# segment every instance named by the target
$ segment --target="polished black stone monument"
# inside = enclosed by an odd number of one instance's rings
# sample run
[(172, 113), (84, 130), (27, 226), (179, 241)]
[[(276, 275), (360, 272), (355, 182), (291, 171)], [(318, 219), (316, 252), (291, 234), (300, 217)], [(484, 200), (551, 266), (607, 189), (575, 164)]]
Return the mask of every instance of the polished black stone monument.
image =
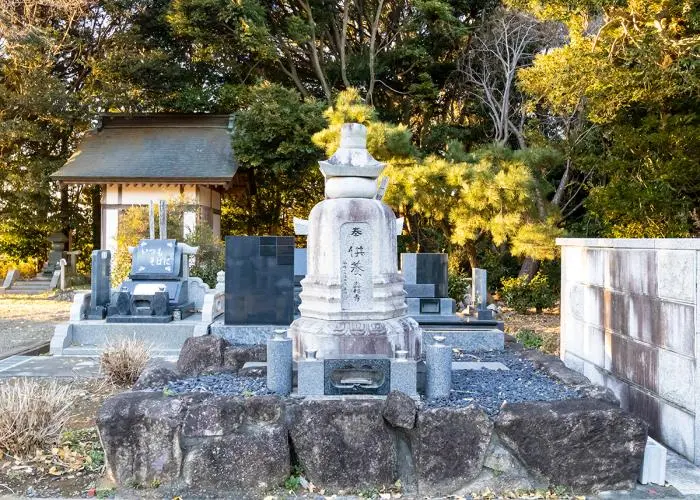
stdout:
[(108, 250), (94, 250), (91, 255), (92, 262), (91, 273), (91, 285), (90, 306), (87, 312), (87, 319), (95, 319), (100, 320), (105, 318), (111, 297), (110, 277), (111, 275), (111, 252)]
[(418, 297), (441, 298), (448, 297), (448, 255), (443, 253), (401, 253), (401, 268), (405, 281), (405, 288), (409, 297)]
[(225, 325), (288, 325), (293, 321), (294, 301), (294, 237), (254, 236), (226, 236)]

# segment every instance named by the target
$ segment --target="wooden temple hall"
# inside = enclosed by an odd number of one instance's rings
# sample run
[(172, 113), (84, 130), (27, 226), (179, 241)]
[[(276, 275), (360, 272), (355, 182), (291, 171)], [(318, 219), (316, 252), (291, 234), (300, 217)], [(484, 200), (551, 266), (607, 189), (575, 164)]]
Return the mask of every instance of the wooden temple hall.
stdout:
[[(62, 168), (52, 175), (52, 179), (68, 184), (101, 185), (101, 248), (116, 251), (120, 215), (129, 207), (135, 205), (148, 205), (150, 201), (184, 199), (188, 204), (198, 208), (184, 214), (185, 232), (191, 231), (195, 225), (204, 221), (212, 227), (215, 235), (220, 238), (221, 194), (233, 188), (236, 165), (231, 145), (232, 119), (230, 115), (184, 114), (147, 114), (141, 115), (105, 114), (100, 116), (98, 126), (84, 136), (77, 149)], [(168, 235), (178, 239), (184, 235)]]

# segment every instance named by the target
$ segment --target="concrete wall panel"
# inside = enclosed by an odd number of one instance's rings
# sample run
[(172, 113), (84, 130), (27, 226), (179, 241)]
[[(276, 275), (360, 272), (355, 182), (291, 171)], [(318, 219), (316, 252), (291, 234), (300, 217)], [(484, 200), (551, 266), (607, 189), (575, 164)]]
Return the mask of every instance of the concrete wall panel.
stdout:
[(700, 311), (698, 305), (700, 294), (700, 239), (560, 239), (556, 241), (562, 248), (562, 302), (561, 357), (568, 366), (584, 374), (594, 382), (610, 388), (620, 401), (622, 407), (644, 418), (652, 427), (652, 436), (700, 465), (700, 417), (700, 378), (696, 367), (700, 349), (695, 338), (700, 339)]

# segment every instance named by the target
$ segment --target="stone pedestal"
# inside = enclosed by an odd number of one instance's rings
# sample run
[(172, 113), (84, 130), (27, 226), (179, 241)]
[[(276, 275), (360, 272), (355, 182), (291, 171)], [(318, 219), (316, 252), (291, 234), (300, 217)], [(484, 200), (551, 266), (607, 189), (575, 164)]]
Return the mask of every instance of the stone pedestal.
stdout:
[(326, 199), (313, 208), (308, 222), (307, 275), (301, 282), (302, 287), (300, 311), (301, 317), (291, 324), (290, 334), (294, 340), (295, 358), (301, 358), (306, 349), (316, 350), (320, 358), (336, 358), (348, 355), (376, 355), (393, 357), (395, 350), (406, 350), (412, 359), (420, 355), (420, 330), (418, 324), (408, 316), (402, 278), (397, 269), (396, 219), (390, 208), (374, 198), (376, 191), (376, 178), (384, 166), (372, 158), (366, 150), (366, 128), (357, 124), (347, 124), (343, 126), (340, 147), (331, 159), (321, 163), (321, 170), (326, 178)]

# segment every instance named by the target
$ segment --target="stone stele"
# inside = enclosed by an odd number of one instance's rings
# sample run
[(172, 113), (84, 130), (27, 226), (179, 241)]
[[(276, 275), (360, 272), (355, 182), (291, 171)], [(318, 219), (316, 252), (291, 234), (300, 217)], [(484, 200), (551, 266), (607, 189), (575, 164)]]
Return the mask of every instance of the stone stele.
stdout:
[(377, 191), (377, 178), (385, 165), (375, 160), (366, 149), (366, 127), (353, 123), (342, 125), (340, 146), (330, 159), (320, 162), (320, 169), (325, 178), (326, 199), (312, 209), (308, 223), (307, 258), (307, 276), (301, 282), (302, 287), (300, 311), (301, 317), (292, 323), (289, 332), (293, 339), (295, 358), (301, 359), (307, 349), (317, 350), (320, 359), (354, 355), (393, 355), (396, 350), (408, 351), (409, 357), (416, 358), (420, 355), (420, 329), (416, 321), (408, 317), (402, 276), (398, 273), (397, 258), (396, 217), (390, 208), (375, 198)]

